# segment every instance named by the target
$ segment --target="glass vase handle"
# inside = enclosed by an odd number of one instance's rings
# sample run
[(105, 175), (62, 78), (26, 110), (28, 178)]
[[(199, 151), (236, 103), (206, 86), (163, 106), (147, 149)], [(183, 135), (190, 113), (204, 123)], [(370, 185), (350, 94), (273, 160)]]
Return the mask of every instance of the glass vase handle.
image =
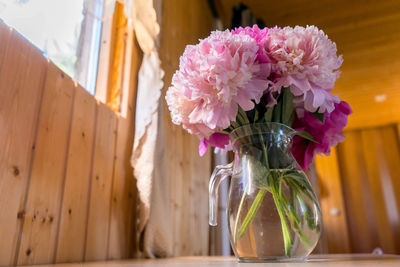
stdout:
[(218, 205), (218, 189), (221, 182), (223, 180), (227, 177), (231, 177), (233, 172), (233, 162), (226, 165), (220, 165), (216, 166), (211, 176), (209, 184), (209, 223), (212, 227), (217, 225)]

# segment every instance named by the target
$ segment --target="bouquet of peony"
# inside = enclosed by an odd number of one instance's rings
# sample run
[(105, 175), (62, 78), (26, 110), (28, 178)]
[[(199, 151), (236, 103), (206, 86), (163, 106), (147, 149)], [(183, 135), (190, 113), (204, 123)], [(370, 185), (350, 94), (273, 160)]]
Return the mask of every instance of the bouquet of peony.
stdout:
[[(293, 138), (292, 153), (303, 170), (307, 169), (316, 154), (330, 154), (330, 148), (343, 141), (344, 136), (341, 132), (347, 122), (347, 117), (351, 112), (350, 106), (331, 93), (339, 73), (338, 69), (343, 61), (342, 56), (337, 56), (336, 46), (323, 31), (314, 26), (259, 29), (255, 24), (253, 27), (239, 28), (234, 30), (216, 31), (196, 45), (188, 45), (180, 59), (180, 68), (174, 75), (166, 96), (173, 123), (180, 125), (190, 133), (196, 135), (200, 139), (199, 152), (202, 156), (209, 146), (225, 149), (231, 148), (229, 133), (242, 126), (249, 124), (275, 122), (284, 124), (296, 130), (297, 135)], [(282, 230), (287, 255), (292, 241), (286, 233), (291, 226), (304, 242), (300, 227), (296, 226), (296, 213), (287, 207), (284, 196), (278, 193), (273, 196), (282, 220)], [(279, 182), (278, 178), (267, 178), (268, 184), (264, 190), (260, 189), (260, 196), (267, 190), (273, 193), (273, 188), (278, 188)], [(262, 197), (255, 201), (244, 222), (250, 222), (256, 212)], [(247, 229), (248, 225), (244, 224), (239, 229), (239, 236)], [(268, 160), (265, 165), (268, 169)]]

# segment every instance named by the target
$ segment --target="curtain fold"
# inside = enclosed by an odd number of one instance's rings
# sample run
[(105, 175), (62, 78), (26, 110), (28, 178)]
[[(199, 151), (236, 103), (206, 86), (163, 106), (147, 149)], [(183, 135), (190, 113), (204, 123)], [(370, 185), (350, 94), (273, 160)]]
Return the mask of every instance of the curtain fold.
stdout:
[(161, 0), (150, 1), (146, 0), (125, 0), (126, 15), (132, 22), (138, 42), (144, 54), (138, 77), (138, 84), (136, 106), (135, 129), (135, 135), (131, 162), (137, 182), (140, 201), (139, 205), (138, 238), (138, 247), (142, 249), (137, 256), (154, 257), (164, 257), (172, 255), (172, 242), (169, 206), (164, 195), (168, 193), (168, 183), (163, 177), (165, 170), (164, 158), (165, 137), (162, 112), (163, 108), (160, 102), (164, 72), (161, 68), (161, 64), (158, 52), (159, 43)]

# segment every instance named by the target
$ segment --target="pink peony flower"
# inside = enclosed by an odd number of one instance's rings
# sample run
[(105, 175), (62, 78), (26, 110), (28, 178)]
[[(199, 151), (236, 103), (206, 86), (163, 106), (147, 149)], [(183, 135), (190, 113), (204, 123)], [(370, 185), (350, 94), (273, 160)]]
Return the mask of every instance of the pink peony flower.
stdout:
[(238, 105), (246, 111), (254, 108), (254, 101), (258, 103), (264, 91), (270, 83), (264, 78), (269, 75), (260, 63), (256, 61), (258, 48), (256, 41), (252, 38), (246, 35), (232, 34), (229, 30), (224, 31), (214, 31), (208, 38), (201, 40), (198, 45), (188, 45), (180, 59), (180, 69), (173, 75), (172, 86), (167, 90), (166, 99), (174, 124), (181, 124), (189, 133), (197, 135), (200, 139), (208, 138), (214, 133), (230, 127), (230, 122), (236, 119)]
[(274, 83), (270, 91), (279, 93), (282, 87), (290, 87), (292, 92), (296, 98), (296, 102), (303, 102), (306, 110), (312, 112), (318, 111), (324, 113), (325, 111), (332, 112), (334, 108), (334, 104), (340, 101), (337, 96), (333, 96), (330, 92), (333, 88), (335, 82), (341, 72), (336, 71), (341, 65), (343, 61), (342, 56), (337, 56), (336, 44), (331, 41), (323, 31), (314, 26), (303, 27), (297, 26), (295, 28), (287, 27), (281, 29), (277, 28), (269, 29), (268, 33), (268, 37), (264, 43), (264, 49), (271, 66), (272, 75), (269, 77)]
[(347, 117), (352, 111), (349, 105), (344, 100), (339, 103), (334, 103), (334, 109), (331, 113), (325, 112), (324, 115), (324, 121), (323, 123), (319, 120), (311, 113), (301, 108), (296, 109), (296, 113), (295, 120), (292, 127), (296, 130), (309, 132), (318, 143), (309, 141), (299, 136), (295, 136), (293, 141), (292, 152), (297, 161), (303, 169), (307, 169), (309, 165), (312, 161), (315, 154), (322, 154), (329, 155), (331, 147), (336, 146), (338, 143), (343, 141), (345, 136), (341, 133), (347, 122)]
[[(269, 61), (266, 55), (264, 48), (264, 44), (267, 40), (268, 28), (260, 29), (256, 24), (252, 26), (254, 27), (249, 27), (241, 28), (243, 27), (235, 28), (232, 32), (232, 33), (242, 35), (247, 35), (256, 40), (256, 42), (259, 48), (257, 52), (257, 60), (262, 63), (268, 63)], [(270, 63), (266, 66), (270, 67)]]

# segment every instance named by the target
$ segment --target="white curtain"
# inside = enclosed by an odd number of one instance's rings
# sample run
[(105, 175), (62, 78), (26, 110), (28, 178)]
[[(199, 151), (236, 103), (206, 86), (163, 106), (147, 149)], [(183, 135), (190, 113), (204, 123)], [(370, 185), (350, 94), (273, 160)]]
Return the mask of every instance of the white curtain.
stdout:
[(164, 72), (161, 68), (161, 64), (158, 53), (161, 12), (161, 0), (125, 0), (127, 16), (132, 22), (138, 42), (144, 53), (142, 64), (139, 70), (135, 125), (135, 136), (131, 163), (133, 167), (139, 193), (140, 203), (138, 231), (138, 246), (144, 250), (138, 256), (153, 257), (161, 257), (172, 256), (173, 249), (170, 220), (169, 203), (165, 201), (168, 197), (168, 184), (163, 177), (165, 171), (164, 156), (165, 136), (164, 132), (161, 96)]

